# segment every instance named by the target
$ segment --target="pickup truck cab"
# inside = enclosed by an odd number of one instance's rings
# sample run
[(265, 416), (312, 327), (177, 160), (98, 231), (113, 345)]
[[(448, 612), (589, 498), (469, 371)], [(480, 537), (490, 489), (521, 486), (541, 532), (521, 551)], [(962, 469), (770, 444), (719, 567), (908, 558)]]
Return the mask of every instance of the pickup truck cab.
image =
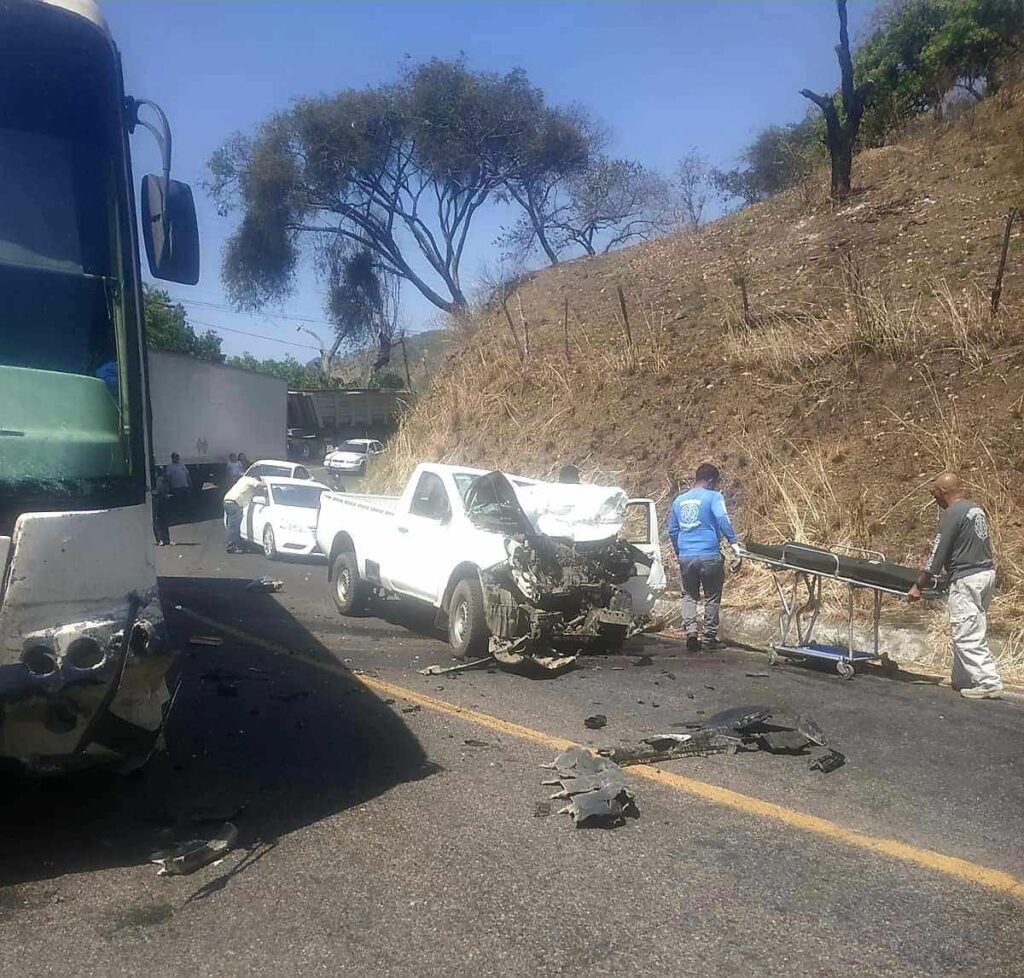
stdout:
[(323, 492), (317, 524), (317, 545), (329, 557), (328, 579), (333, 599), (341, 614), (362, 614), (373, 591), (427, 602), (437, 610), (438, 625), (447, 625), (450, 644), (457, 655), (474, 655), (498, 648), (509, 650), (617, 648), (648, 614), (666, 580), (658, 546), (655, 506), (652, 500), (628, 500), (620, 488), (555, 484), (468, 467), (425, 463), (417, 467), (400, 497)]

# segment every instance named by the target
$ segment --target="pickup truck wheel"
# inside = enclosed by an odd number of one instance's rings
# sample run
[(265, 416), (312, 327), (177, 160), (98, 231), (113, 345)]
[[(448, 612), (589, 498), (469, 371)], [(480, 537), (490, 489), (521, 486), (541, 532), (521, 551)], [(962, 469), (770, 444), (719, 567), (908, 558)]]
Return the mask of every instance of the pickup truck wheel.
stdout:
[(338, 610), (342, 615), (351, 616), (360, 615), (365, 609), (368, 597), (367, 585), (360, 577), (355, 553), (347, 551), (341, 553), (335, 558), (332, 569), (332, 597)]
[(263, 538), (263, 551), (266, 558), (272, 560), (277, 557), (276, 542), (273, 530), (271, 526), (267, 525), (264, 531)]
[(448, 609), (448, 624), (449, 642), (455, 656), (462, 658), (483, 656), (486, 652), (489, 638), (489, 631), (486, 623), (482, 591), (479, 582), (473, 578), (467, 578), (460, 581), (454, 590)]

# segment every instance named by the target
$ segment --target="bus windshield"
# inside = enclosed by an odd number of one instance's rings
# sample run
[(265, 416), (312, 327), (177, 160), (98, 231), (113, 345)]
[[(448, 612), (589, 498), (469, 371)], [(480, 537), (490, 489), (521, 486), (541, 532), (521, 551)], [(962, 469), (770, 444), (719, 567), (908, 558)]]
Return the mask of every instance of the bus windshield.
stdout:
[[(0, 37), (0, 296), (0, 495), (89, 496), (139, 475), (136, 423), (130, 408), (138, 381), (124, 327), (121, 225), (125, 190), (120, 86), (114, 50), (92, 25), (59, 9), (31, 3)], [(39, 30), (44, 17), (52, 21), (47, 31)]]

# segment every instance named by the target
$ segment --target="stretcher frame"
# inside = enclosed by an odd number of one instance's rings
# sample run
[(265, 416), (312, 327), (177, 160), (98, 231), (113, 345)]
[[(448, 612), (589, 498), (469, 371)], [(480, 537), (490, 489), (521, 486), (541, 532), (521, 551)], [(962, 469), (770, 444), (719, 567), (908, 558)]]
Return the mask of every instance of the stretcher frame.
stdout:
[[(815, 660), (833, 663), (839, 677), (852, 680), (858, 663), (879, 659), (884, 668), (895, 670), (896, 665), (887, 655), (880, 652), (880, 620), (883, 594), (892, 594), (905, 598), (907, 592), (894, 588), (868, 583), (843, 575), (840, 571), (838, 553), (828, 551), (835, 561), (834, 570), (813, 570), (790, 561), (787, 556), (807, 552), (820, 559), (824, 553), (821, 549), (796, 543), (787, 543), (782, 546), (782, 557), (779, 561), (741, 548), (741, 554), (744, 558), (767, 566), (771, 571), (781, 604), (779, 615), (779, 640), (770, 646), (769, 662), (774, 663), (779, 656), (802, 661)], [(813, 642), (814, 634), (822, 602), (822, 588), (824, 580), (833, 580), (847, 587), (846, 618), (847, 646)], [(857, 589), (873, 591), (872, 631), (873, 641), (871, 650), (856, 649), (854, 642), (854, 596)], [(884, 553), (854, 547), (836, 547), (843, 553), (885, 562)], [(788, 589), (781, 579), (783, 573), (793, 573)], [(800, 604), (801, 588), (807, 591), (807, 599)]]

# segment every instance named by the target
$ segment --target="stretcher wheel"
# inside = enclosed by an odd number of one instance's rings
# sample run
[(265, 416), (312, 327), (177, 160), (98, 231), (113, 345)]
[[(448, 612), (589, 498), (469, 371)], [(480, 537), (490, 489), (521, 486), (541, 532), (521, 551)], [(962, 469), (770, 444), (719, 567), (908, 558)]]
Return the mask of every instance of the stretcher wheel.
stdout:
[(849, 680), (853, 678), (855, 673), (854, 665), (849, 661), (840, 659), (836, 663), (836, 670), (839, 676), (844, 679)]

